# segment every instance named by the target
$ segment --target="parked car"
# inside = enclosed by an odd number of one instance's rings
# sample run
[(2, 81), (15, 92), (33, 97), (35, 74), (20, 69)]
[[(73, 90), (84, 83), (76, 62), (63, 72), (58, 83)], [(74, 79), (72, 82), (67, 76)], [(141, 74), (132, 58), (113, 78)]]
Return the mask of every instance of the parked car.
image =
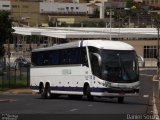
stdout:
[(14, 62), (14, 65), (16, 69), (19, 69), (21, 67), (25, 67), (30, 66), (30, 61), (27, 59), (23, 57), (21, 57), (17, 58)]

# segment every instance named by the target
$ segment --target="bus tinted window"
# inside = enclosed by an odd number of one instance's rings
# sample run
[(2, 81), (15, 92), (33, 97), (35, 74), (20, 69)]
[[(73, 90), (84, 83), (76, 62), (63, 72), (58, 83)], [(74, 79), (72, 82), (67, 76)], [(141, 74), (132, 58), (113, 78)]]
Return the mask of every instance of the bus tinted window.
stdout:
[(58, 65), (59, 63), (59, 52), (57, 51), (51, 51), (49, 56), (49, 60), (51, 65)]
[(54, 50), (44, 51), (32, 52), (32, 64), (36, 66), (53, 65), (59, 65), (76, 64), (80, 64), (87, 63), (86, 57), (86, 53), (85, 48), (72, 48), (68, 49)]

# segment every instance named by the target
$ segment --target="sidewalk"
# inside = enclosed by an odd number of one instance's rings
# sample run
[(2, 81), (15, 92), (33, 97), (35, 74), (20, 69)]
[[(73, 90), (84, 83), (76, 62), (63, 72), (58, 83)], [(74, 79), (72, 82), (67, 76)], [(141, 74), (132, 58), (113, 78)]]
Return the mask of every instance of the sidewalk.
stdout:
[(153, 101), (153, 105), (157, 106), (156, 107), (155, 109), (153, 106), (154, 111), (156, 108), (156, 112), (153, 114), (158, 114), (160, 118), (160, 99), (159, 92), (158, 91), (160, 86), (159, 85), (159, 81), (156, 76), (155, 74), (153, 77), (153, 93), (154, 97), (153, 95), (154, 98), (153, 98), (155, 102), (155, 104)]
[(157, 109), (159, 116), (160, 114), (160, 98), (156, 98), (155, 96), (155, 102)]
[(34, 92), (31, 92), (33, 91), (29, 88), (20, 88), (16, 89), (13, 89), (5, 91), (6, 92), (0, 91), (0, 94), (34, 94)]

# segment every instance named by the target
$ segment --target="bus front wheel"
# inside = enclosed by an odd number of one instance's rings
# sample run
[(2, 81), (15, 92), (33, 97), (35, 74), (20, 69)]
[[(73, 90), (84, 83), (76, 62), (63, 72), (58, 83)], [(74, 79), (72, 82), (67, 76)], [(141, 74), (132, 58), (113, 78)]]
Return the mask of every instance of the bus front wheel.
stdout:
[(84, 95), (86, 95), (88, 100), (93, 100), (93, 96), (91, 94), (91, 89), (89, 85), (86, 85), (84, 88)]

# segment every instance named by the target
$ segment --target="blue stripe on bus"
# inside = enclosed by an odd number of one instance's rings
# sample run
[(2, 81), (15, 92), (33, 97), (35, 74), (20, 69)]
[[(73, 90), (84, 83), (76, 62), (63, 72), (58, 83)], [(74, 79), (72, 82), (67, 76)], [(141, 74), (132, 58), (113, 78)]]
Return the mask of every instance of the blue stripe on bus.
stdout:
[[(51, 90), (60, 91), (72, 91), (79, 92), (83, 92), (83, 87), (50, 87)], [(91, 88), (91, 92), (103, 92), (108, 91), (108, 88)], [(39, 86), (31, 86), (31, 89), (35, 90), (39, 90)]]
[[(127, 90), (112, 88), (91, 88), (91, 92), (101, 92), (116, 93), (124, 92), (127, 93), (132, 93), (139, 92), (139, 89), (133, 89)], [(51, 90), (58, 91), (72, 91), (79, 92), (83, 92), (83, 87), (59, 87), (53, 86), (55, 87), (51, 87), (50, 86)], [(31, 86), (31, 89), (35, 90), (39, 90), (39, 86)]]
[[(127, 90), (112, 88), (91, 88), (91, 92), (102, 92), (115, 93), (119, 93), (123, 92), (128, 93), (133, 93), (137, 92), (138, 94), (139, 90), (140, 89), (133, 89)], [(70, 91), (79, 92), (83, 92), (83, 87), (59, 87), (53, 86), (55, 87), (51, 87), (50, 86), (51, 90), (58, 91)], [(35, 90), (39, 90), (39, 86), (31, 86), (31, 89)]]

